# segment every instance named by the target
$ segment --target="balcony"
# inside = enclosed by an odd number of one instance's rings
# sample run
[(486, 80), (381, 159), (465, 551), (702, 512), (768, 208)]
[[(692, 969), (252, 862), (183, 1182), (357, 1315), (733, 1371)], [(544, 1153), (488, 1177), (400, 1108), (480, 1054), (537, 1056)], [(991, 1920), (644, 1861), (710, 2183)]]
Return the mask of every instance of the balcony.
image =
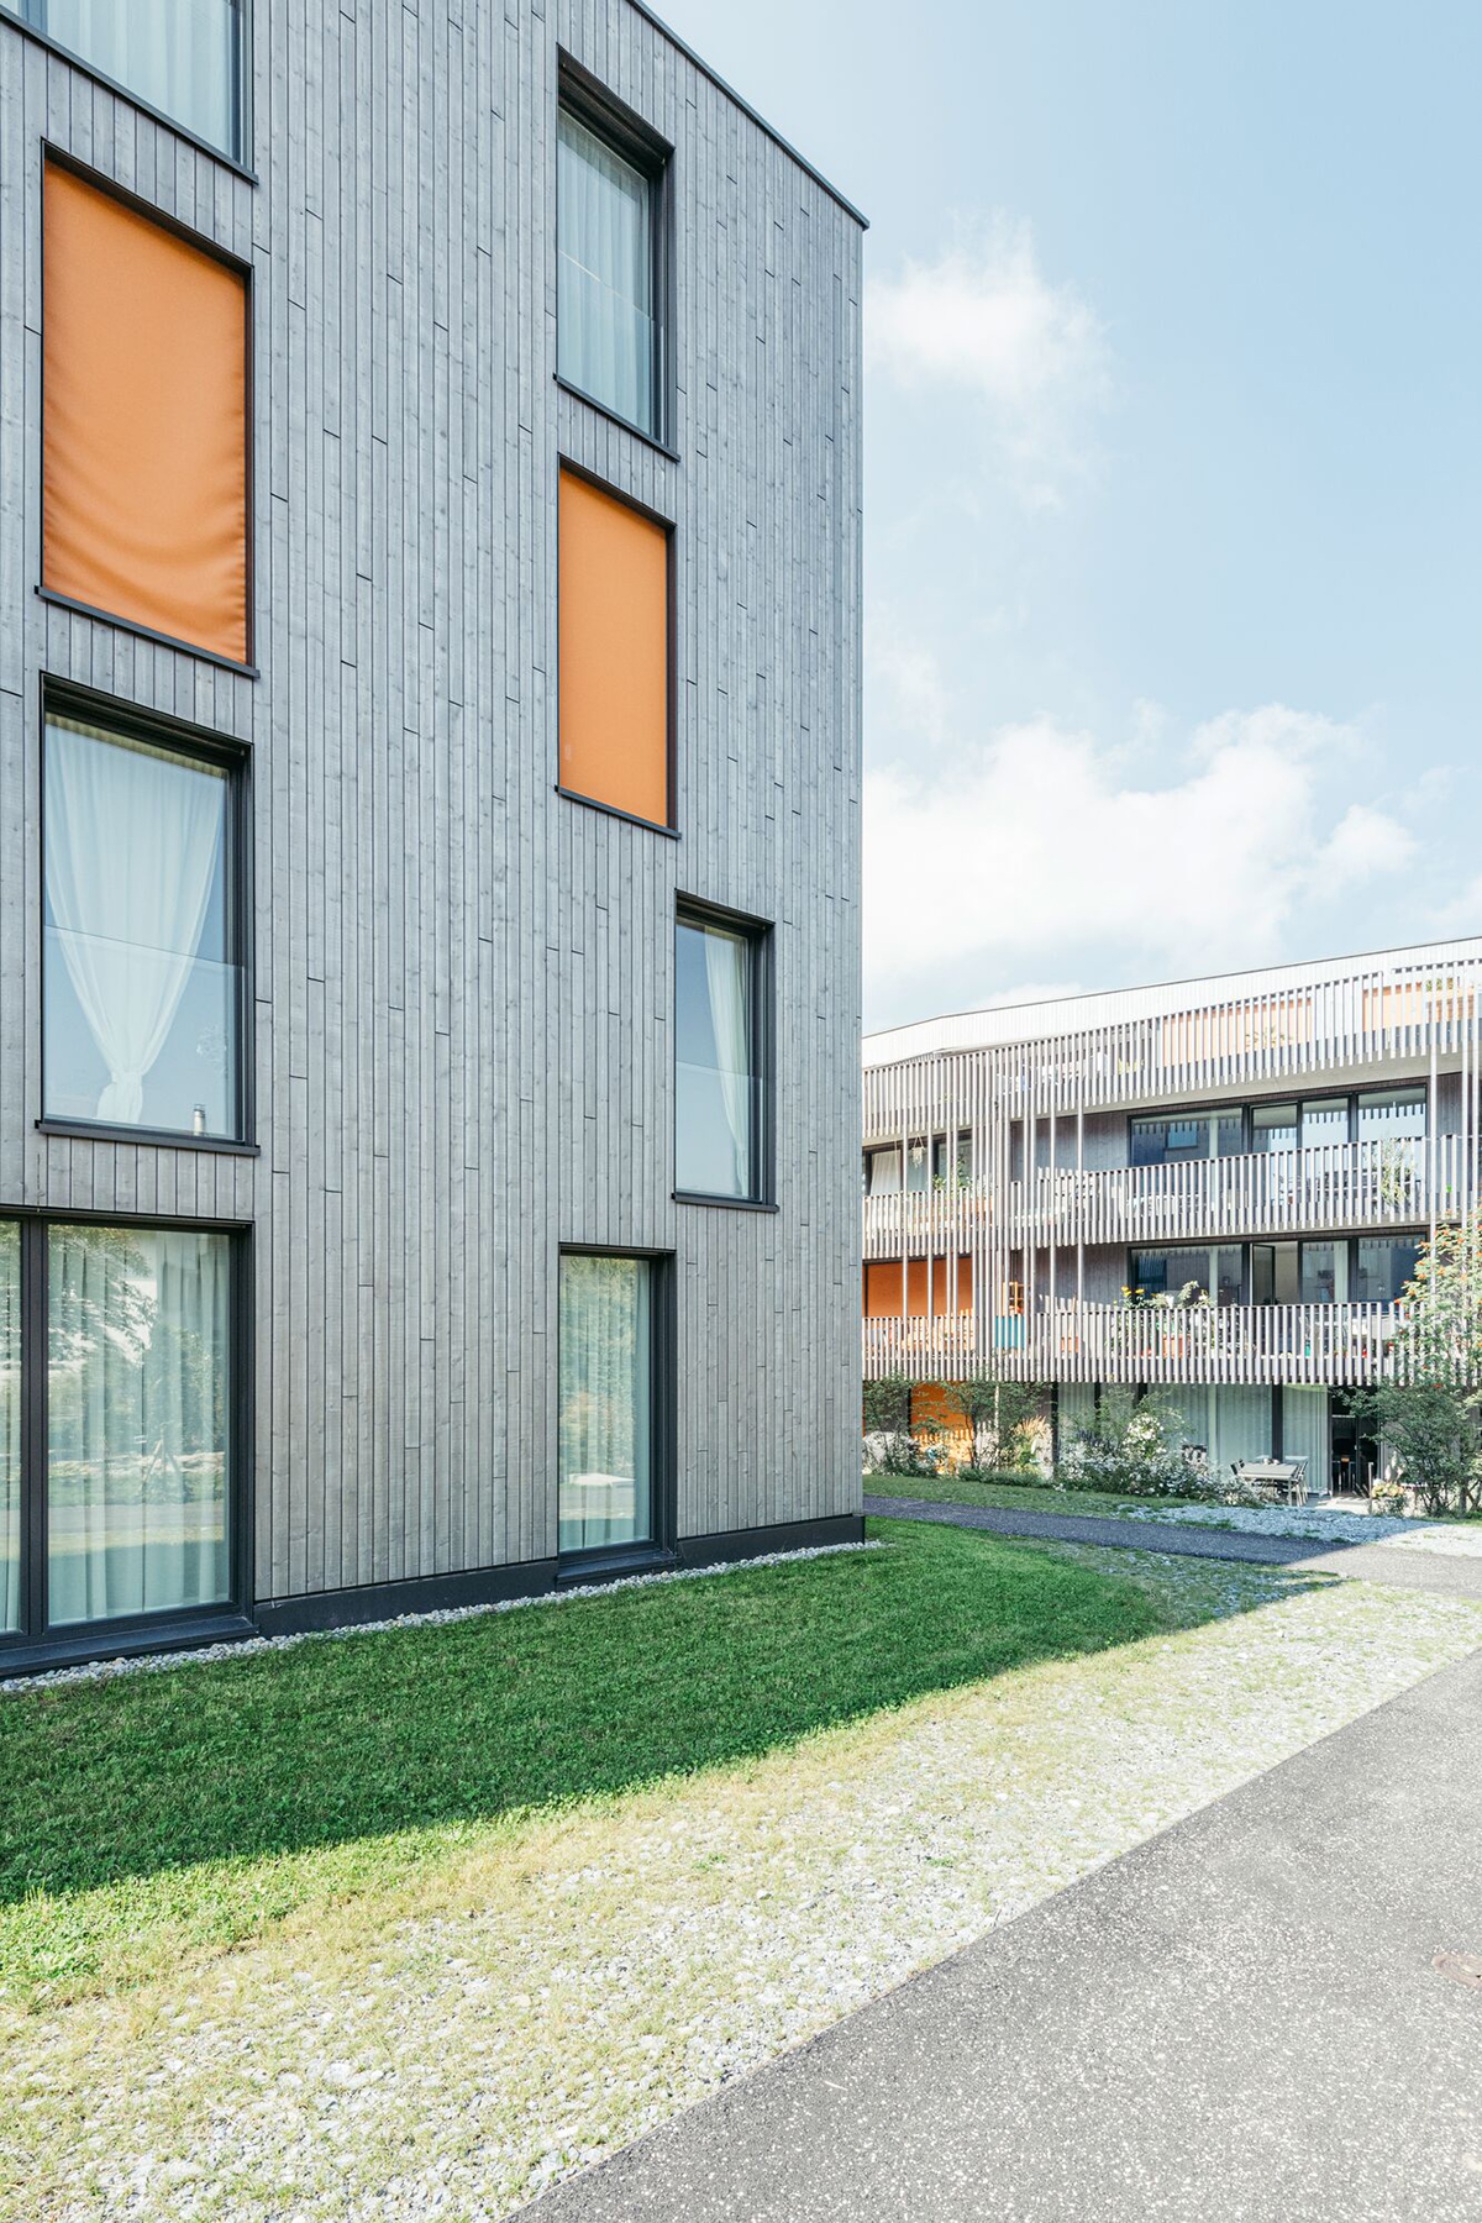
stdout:
[(1079, 1303), (1071, 1300), (1029, 1315), (1008, 1315), (984, 1322), (966, 1316), (864, 1321), (864, 1363), (869, 1377), (898, 1371), (919, 1380), (951, 1379), (989, 1360), (1008, 1378), (1030, 1381), (1351, 1385), (1375, 1381), (1388, 1367), (1400, 1306), (1360, 1303), (1175, 1308)]
[[(1290, 1233), (1418, 1226), (1464, 1202), (1465, 1162), (1461, 1135), (1443, 1135), (1424, 1142), (1368, 1141), (1290, 1152), (1207, 1159), (1154, 1167), (1122, 1167), (1097, 1171), (1044, 1170), (1009, 1189), (1008, 1238), (1017, 1244), (1158, 1244)], [(931, 1198), (869, 1199), (869, 1203), (928, 1203)]]
[(972, 1183), (925, 1190), (885, 1193), (864, 1198), (864, 1251), (867, 1259), (966, 1249), (970, 1236), (988, 1224), (991, 1217), (988, 1194), (982, 1185)]

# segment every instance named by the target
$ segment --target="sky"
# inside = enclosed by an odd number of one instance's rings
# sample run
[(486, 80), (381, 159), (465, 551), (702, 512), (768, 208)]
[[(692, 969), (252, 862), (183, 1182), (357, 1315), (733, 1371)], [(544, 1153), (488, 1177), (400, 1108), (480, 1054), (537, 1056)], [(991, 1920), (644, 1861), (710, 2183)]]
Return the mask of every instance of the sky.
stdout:
[(928, 8), (849, 0), (659, 0), (664, 19), (866, 213), (865, 1019), (870, 1028), (963, 1008), (1482, 931), (1482, 140), (1473, 113), (1482, 70), (1482, 7), (1457, 0), (940, 0)]

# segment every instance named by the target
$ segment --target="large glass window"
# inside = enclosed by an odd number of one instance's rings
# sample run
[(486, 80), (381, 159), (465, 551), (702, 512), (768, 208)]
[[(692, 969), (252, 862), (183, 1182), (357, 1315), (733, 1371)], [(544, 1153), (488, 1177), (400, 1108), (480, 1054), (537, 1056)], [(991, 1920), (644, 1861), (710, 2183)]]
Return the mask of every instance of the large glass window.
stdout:
[(761, 1130), (762, 1118), (758, 1015), (760, 939), (754, 934), (698, 918), (680, 918), (676, 934), (676, 1187), (680, 1194), (760, 1202), (762, 1170)]
[(13, 1631), (20, 1626), (21, 1403), (22, 1399), (20, 1275), (20, 1228), (15, 1221), (0, 1221), (0, 1630)]
[(1293, 1240), (1275, 1243), (1258, 1243), (1251, 1246), (1251, 1300), (1253, 1304), (1292, 1304), (1299, 1301), (1301, 1286), (1299, 1244)]
[(1300, 1248), (1300, 1301), (1306, 1304), (1323, 1304), (1348, 1301), (1349, 1246), (1346, 1241), (1318, 1240), (1302, 1242)]
[(245, 0), (18, 0), (18, 12), (26, 21), (134, 95), (234, 160), (244, 158), (242, 90), (245, 79)]
[(1393, 1303), (1402, 1297), (1418, 1266), (1422, 1238), (1416, 1234), (1399, 1234), (1392, 1236), (1362, 1237), (1357, 1241), (1353, 1293), (1355, 1301), (1371, 1303)]
[(1207, 1112), (1140, 1117), (1131, 1121), (1131, 1163), (1135, 1166), (1157, 1166), (1239, 1154), (1244, 1146), (1244, 1117), (1238, 1109), (1227, 1112)]
[(901, 1190), (901, 1152), (899, 1146), (872, 1149), (865, 1152), (866, 1193), (870, 1195), (895, 1194)]
[(239, 969), (236, 950), (232, 779), (221, 767), (53, 713), (46, 722), (44, 822), (45, 841), (44, 1108), (48, 1116), (222, 1138), (239, 1138)]
[(659, 381), (655, 230), (657, 196), (654, 179), (564, 105), (559, 116), (557, 187), (558, 275), (558, 375), (596, 402), (648, 434), (657, 435)]
[(1240, 1245), (1178, 1246), (1135, 1252), (1132, 1258), (1132, 1288), (1144, 1296), (1204, 1297), (1222, 1305), (1241, 1303), (1243, 1294), (1243, 1253)]
[(1295, 1151), (1298, 1146), (1298, 1112), (1295, 1103), (1256, 1104), (1252, 1112), (1252, 1150), (1259, 1154)]
[(1427, 1128), (1427, 1091), (1423, 1085), (1404, 1088), (1368, 1091), (1360, 1094), (1357, 1100), (1357, 1130), (1359, 1141), (1391, 1141), (1410, 1143), (1424, 1140)]
[(1306, 1101), (1301, 1108), (1301, 1143), (1304, 1150), (1347, 1144), (1349, 1137), (1349, 1100), (1344, 1097)]
[(54, 1226), (48, 1236), (47, 1510), (49, 1622), (54, 1626), (219, 1603), (229, 1595), (230, 1251), (229, 1238), (209, 1232)]
[(559, 1298), (558, 1535), (562, 1554), (647, 1542), (654, 1537), (654, 1264), (635, 1257), (569, 1253), (561, 1257)]

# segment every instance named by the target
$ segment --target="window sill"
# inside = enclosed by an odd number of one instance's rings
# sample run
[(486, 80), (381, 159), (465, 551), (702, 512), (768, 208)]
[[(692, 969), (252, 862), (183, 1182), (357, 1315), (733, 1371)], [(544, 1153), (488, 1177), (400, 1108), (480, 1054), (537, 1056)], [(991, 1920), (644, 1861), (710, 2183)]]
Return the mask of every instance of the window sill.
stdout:
[(169, 1651), (202, 1648), (221, 1642), (250, 1639), (259, 1633), (254, 1623), (234, 1607), (184, 1609), (181, 1613), (131, 1618), (121, 1622), (71, 1624), (46, 1637), (8, 1638), (0, 1642), (0, 1678), (17, 1673), (44, 1672), (69, 1666)]
[(675, 841), (681, 838), (676, 828), (639, 816), (567, 788), (557, 783), (554, 790), (559, 796), (592, 810)]
[(234, 675), (256, 681), (261, 676), (259, 667), (252, 661), (238, 661), (181, 638), (166, 635), (119, 615), (79, 601), (38, 584), (34, 590), (37, 598), (49, 605), (109, 626), (135, 637), (195, 658)]
[(673, 1201), (681, 1205), (725, 1209), (764, 1214), (777, 1214), (781, 1209), (775, 1202), (677, 1190), (672, 1193)]
[(555, 1585), (559, 1589), (621, 1579), (629, 1575), (666, 1572), (679, 1564), (673, 1550), (646, 1543), (596, 1551), (588, 1555), (569, 1555), (559, 1559)]
[(678, 451), (662, 439), (645, 431), (630, 420), (603, 404), (579, 387), (555, 372), (554, 381), (558, 389), (591, 410), (597, 415), (672, 462), (678, 463), (681, 459)]
[(262, 1154), (259, 1144), (220, 1137), (201, 1136), (174, 1130), (163, 1130), (54, 1118), (41, 1118), (34, 1123), (38, 1132), (74, 1139), (115, 1144), (120, 1143), (256, 1158)]

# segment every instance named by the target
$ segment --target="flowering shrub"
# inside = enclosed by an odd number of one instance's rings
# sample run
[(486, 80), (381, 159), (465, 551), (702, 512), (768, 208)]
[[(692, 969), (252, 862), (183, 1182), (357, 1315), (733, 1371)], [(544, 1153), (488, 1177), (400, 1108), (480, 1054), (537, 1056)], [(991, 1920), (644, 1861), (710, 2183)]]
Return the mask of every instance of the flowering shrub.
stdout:
[(1061, 1478), (1071, 1486), (1116, 1494), (1179, 1497), (1197, 1494), (1199, 1481), (1179, 1443), (1177, 1418), (1154, 1396), (1135, 1403), (1130, 1390), (1104, 1389), (1096, 1424), (1076, 1433), (1061, 1464)]

